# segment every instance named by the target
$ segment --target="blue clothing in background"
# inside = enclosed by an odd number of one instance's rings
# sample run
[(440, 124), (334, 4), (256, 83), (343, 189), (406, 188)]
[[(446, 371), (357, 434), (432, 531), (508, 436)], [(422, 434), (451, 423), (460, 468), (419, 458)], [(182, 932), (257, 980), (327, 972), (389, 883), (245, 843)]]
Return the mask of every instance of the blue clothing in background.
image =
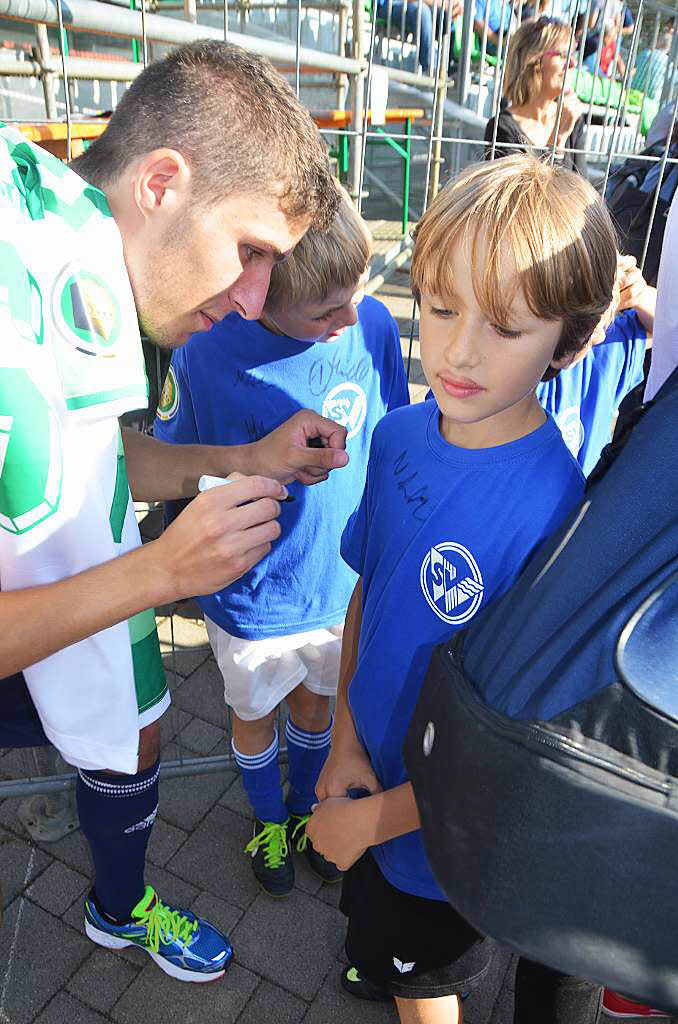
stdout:
[(343, 621), (356, 577), (339, 556), (340, 535), (362, 492), (372, 431), (386, 411), (409, 402), (397, 324), (379, 301), (366, 296), (358, 307), (359, 321), (333, 342), (309, 343), (274, 334), (259, 323), (246, 321), (233, 312), (206, 334), (196, 335), (173, 354), (166, 394), (175, 398), (161, 404), (155, 423), (155, 436), (169, 442), (235, 445), (256, 441), (269, 433), (302, 408), (309, 408), (346, 426), (349, 466), (331, 473), (327, 481), (308, 488), (293, 482), (287, 488), (296, 501), (282, 504), (279, 521), (283, 533), (268, 556), (237, 582), (216, 594), (197, 598), (206, 615), (231, 634), (251, 641), (331, 626)]
[[(344, 558), (362, 578), (363, 605), (357, 668), (347, 694), (357, 733), (385, 790), (407, 781), (401, 749), (434, 646), (468, 623), (478, 610), (510, 587), (533, 549), (561, 524), (582, 499), (584, 478), (551, 417), (532, 434), (506, 445), (478, 450), (461, 449), (446, 442), (439, 431), (439, 411), (434, 400), (390, 413), (374, 431), (364, 494), (344, 533), (341, 550)], [(419, 830), (370, 849), (383, 874), (397, 889), (430, 899), (445, 899), (429, 868)]]
[[(483, 22), (487, 19), (489, 27), (498, 37), (499, 36), (502, 20), (502, 4), (501, 0), (476, 0), (475, 5), (475, 20)], [(511, 3), (507, 0), (504, 10), (504, 32), (508, 30), (511, 19)], [(488, 41), (487, 52), (496, 53), (496, 46)]]
[(610, 441), (614, 415), (623, 399), (643, 378), (643, 367), (647, 335), (634, 310), (629, 310), (617, 315), (606, 333), (604, 342), (591, 348), (582, 360), (560, 372), (555, 378), (539, 384), (536, 392), (541, 405), (553, 416), (561, 431), (568, 447), (588, 476), (598, 462), (602, 450)]

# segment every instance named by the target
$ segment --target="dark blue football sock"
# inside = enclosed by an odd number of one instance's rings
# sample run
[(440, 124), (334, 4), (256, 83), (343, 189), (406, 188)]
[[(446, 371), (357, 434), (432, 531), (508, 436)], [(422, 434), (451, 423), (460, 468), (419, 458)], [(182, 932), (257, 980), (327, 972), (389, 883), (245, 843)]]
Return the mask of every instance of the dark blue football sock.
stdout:
[(280, 824), (287, 820), (288, 814), (283, 798), (278, 757), (278, 736), (275, 730), (273, 740), (267, 749), (256, 755), (244, 755), (238, 751), (233, 740), (231, 744), (235, 759), (241, 771), (244, 787), (256, 817), (263, 822), (274, 822)]
[(315, 786), (330, 749), (332, 720), (327, 728), (320, 732), (308, 732), (301, 729), (288, 717), (285, 730), (286, 734), (289, 770), (288, 774), (289, 786), (287, 805), (291, 814), (304, 815), (309, 813), (312, 805), (317, 802)]
[(107, 916), (118, 922), (129, 920), (132, 910), (145, 893), (144, 871), (146, 850), (158, 806), (158, 761), (152, 767), (133, 776), (121, 776), (102, 771), (79, 770), (76, 787), (77, 804), (82, 829), (90, 845), (95, 871), (95, 894), (98, 907)]

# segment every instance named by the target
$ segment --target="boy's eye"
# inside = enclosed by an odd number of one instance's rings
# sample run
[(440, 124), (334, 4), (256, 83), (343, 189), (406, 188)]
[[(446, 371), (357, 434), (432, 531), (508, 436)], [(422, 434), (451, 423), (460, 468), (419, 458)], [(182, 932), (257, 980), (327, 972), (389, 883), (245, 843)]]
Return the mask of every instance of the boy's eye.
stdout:
[(329, 320), (332, 315), (332, 311), (329, 311), (316, 317), (312, 318), (314, 322), (320, 322), (324, 321)]
[(512, 339), (518, 338), (523, 333), (519, 330), (513, 330), (497, 324), (492, 324), (492, 329), (503, 338)]
[(453, 317), (457, 315), (455, 310), (451, 309), (431, 306), (431, 314), (442, 319), (448, 319)]

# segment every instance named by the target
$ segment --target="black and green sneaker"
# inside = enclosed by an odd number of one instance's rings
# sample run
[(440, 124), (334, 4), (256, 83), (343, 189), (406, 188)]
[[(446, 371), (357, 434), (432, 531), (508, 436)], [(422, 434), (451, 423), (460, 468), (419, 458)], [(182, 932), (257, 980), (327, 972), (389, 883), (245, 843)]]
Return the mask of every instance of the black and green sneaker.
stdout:
[(302, 815), (290, 813), (289, 822), (289, 845), (294, 848), (300, 853), (304, 853), (311, 868), (325, 883), (336, 883), (342, 879), (343, 874), (335, 864), (326, 859), (323, 855), (316, 851), (306, 833), (306, 825), (310, 818), (310, 814)]
[(290, 819), (282, 823), (264, 822), (255, 818), (253, 837), (244, 849), (251, 855), (253, 873), (264, 890), (273, 897), (284, 897), (293, 890), (295, 876), (291, 850), (291, 846), (288, 841), (288, 831)]
[(355, 966), (349, 966), (342, 971), (341, 978), (341, 984), (344, 989), (356, 998), (368, 1001), (386, 1001), (392, 999), (392, 995), (366, 979), (360, 976)]

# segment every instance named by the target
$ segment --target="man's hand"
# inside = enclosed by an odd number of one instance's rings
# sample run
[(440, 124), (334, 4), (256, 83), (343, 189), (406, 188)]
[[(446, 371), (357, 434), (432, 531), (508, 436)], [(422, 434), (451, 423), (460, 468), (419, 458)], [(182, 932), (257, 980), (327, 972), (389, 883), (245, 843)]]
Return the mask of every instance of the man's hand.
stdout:
[(359, 745), (348, 749), (341, 749), (332, 748), (319, 777), (316, 787), (316, 794), (319, 800), (325, 800), (334, 797), (345, 797), (349, 789), (365, 788), (371, 793), (378, 793), (382, 788), (375, 775), (366, 753)]
[[(331, 470), (344, 467), (348, 462), (348, 456), (345, 451), (346, 439), (346, 428), (310, 410), (302, 410), (264, 438), (250, 445), (249, 459), (252, 472), (277, 479), (284, 483), (297, 480), (306, 486), (326, 480)], [(308, 447), (309, 439), (321, 437), (323, 447)]]
[(162, 588), (168, 594), (160, 603), (185, 597), (213, 593), (234, 582), (270, 552), (272, 543), (280, 536), (280, 527), (277, 521), (280, 511), (280, 503), (287, 495), (286, 489), (277, 481), (260, 476), (244, 477), (232, 473), (231, 483), (199, 494), (158, 539), (145, 547), (152, 549), (156, 571), (164, 578)]
[(365, 806), (363, 801), (355, 801), (348, 798), (330, 798), (316, 805), (306, 827), (306, 833), (315, 850), (337, 866), (340, 870), (345, 871), (360, 858), (370, 844), (370, 831), (368, 823), (369, 808)]

